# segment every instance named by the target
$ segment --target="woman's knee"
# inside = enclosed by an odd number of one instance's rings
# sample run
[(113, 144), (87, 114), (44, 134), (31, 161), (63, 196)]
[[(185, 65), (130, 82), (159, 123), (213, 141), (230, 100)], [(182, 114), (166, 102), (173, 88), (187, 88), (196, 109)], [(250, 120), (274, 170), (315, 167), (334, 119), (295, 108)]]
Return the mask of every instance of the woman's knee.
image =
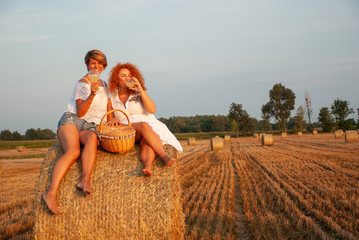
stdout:
[(66, 154), (70, 156), (72, 160), (73, 159), (77, 159), (80, 156), (81, 152), (80, 148), (74, 147), (70, 147), (72, 148), (68, 148), (65, 153)]

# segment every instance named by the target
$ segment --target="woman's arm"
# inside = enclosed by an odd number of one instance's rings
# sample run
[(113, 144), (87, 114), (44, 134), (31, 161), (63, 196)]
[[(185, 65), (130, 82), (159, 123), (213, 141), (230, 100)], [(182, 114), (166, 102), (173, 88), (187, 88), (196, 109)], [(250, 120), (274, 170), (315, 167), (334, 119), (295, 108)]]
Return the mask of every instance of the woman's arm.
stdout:
[[(80, 117), (84, 116), (87, 112), (90, 107), (93, 100), (99, 88), (99, 83), (97, 82), (91, 84), (91, 93), (86, 100), (78, 99), (76, 101), (77, 115)], [(81, 82), (86, 82), (83, 80), (81, 80)]]
[(148, 113), (154, 114), (156, 111), (156, 106), (152, 99), (151, 99), (147, 93), (142, 87), (138, 80), (136, 78), (132, 77), (136, 85), (136, 87), (134, 88), (129, 88), (132, 90), (136, 90), (140, 93), (141, 99), (141, 101), (145, 109)]

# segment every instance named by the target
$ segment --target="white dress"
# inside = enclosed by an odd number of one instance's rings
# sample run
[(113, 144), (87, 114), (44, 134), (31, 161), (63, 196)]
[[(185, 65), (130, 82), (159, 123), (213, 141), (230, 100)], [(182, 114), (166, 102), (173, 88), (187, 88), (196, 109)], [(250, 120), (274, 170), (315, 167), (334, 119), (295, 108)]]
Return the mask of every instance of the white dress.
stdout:
[[(166, 125), (157, 119), (154, 115), (147, 112), (144, 108), (140, 100), (140, 96), (136, 94), (130, 95), (125, 105), (121, 102), (117, 93), (111, 97), (112, 105), (112, 109), (119, 109), (125, 112), (128, 116), (131, 123), (145, 122), (151, 126), (153, 130), (160, 138), (163, 144), (169, 144), (176, 148), (179, 152), (183, 152), (182, 146), (173, 134), (169, 130)], [(116, 110), (114, 113), (117, 119), (118, 119), (124, 124), (129, 124), (124, 114)]]
[[(92, 122), (99, 125), (102, 118), (107, 112), (108, 92), (107, 86), (105, 82), (101, 80), (103, 85), (104, 86), (100, 86), (88, 110), (85, 115), (80, 118), (88, 122)], [(91, 93), (91, 86), (89, 82), (86, 78), (82, 78), (88, 81), (88, 83), (78, 81), (74, 88), (73, 93), (69, 102), (66, 108), (65, 112), (69, 112), (77, 114), (76, 104), (76, 100), (79, 99), (86, 100)]]

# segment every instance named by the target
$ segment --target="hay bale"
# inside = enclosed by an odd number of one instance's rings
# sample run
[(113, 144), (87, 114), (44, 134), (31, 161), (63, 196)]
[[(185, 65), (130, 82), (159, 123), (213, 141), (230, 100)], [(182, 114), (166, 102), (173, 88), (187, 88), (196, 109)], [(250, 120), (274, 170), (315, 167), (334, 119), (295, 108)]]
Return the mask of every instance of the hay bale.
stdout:
[(230, 135), (225, 135), (224, 140), (226, 142), (232, 141), (231, 140), (231, 139)]
[[(184, 215), (182, 211), (182, 204), (181, 187), (178, 174), (178, 161), (174, 162), (171, 167), (165, 168), (163, 162), (156, 158), (153, 168), (153, 175), (146, 179), (142, 173), (143, 165), (139, 157), (139, 146), (137, 145), (130, 151), (125, 154), (114, 154), (99, 150), (96, 163), (91, 178), (91, 184), (94, 196), (86, 197), (76, 189), (76, 183), (80, 180), (81, 164), (79, 160), (71, 167), (60, 186), (57, 199), (59, 207), (65, 213), (57, 216), (51, 215), (42, 198), (43, 193), (48, 189), (54, 165), (63, 152), (61, 146), (58, 142), (52, 146), (47, 153), (43, 163), (35, 200), (35, 216), (34, 233), (35, 239), (183, 239), (184, 231)], [(177, 157), (177, 151), (172, 147), (166, 145), (165, 150), (170, 156)]]
[(211, 149), (212, 151), (221, 150), (223, 149), (224, 143), (223, 138), (215, 137), (216, 138), (212, 138), (211, 141)]
[(196, 144), (196, 139), (194, 138), (188, 138), (188, 145), (191, 146), (195, 146)]
[(286, 138), (287, 137), (287, 133), (282, 132), (281, 135), (282, 138)]
[(317, 131), (313, 130), (312, 134), (315, 135), (317, 135)]
[(344, 131), (340, 129), (340, 130), (335, 131), (334, 134), (334, 138), (337, 139), (342, 138), (344, 135)]
[(345, 131), (345, 142), (347, 143), (354, 142), (358, 142), (358, 132), (354, 130), (349, 130)]
[(259, 139), (260, 143), (262, 141), (262, 137), (266, 134), (263, 133), (260, 133), (259, 135)]
[(302, 132), (298, 132), (297, 135), (298, 137), (303, 135)]
[(25, 152), (26, 151), (26, 147), (24, 146), (19, 146), (17, 149), (18, 152)]
[(253, 136), (254, 138), (258, 138), (259, 137), (258, 133), (254, 133)]
[(262, 137), (262, 145), (265, 146), (272, 146), (273, 144), (273, 135), (271, 134), (264, 134)]

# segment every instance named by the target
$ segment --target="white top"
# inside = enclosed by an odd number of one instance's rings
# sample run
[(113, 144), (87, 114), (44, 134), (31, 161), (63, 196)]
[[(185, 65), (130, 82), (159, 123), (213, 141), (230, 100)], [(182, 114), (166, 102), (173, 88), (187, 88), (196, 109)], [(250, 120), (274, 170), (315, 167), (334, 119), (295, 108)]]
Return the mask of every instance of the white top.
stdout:
[[(145, 122), (151, 126), (153, 130), (160, 138), (163, 144), (169, 144), (176, 148), (179, 152), (183, 152), (182, 146), (173, 134), (169, 130), (166, 125), (157, 119), (154, 115), (147, 112), (144, 108), (140, 100), (140, 95), (134, 94), (129, 96), (127, 101), (124, 105), (120, 100), (117, 93), (111, 97), (112, 105), (112, 109), (119, 109), (125, 112), (128, 116), (131, 123), (141, 122)], [(129, 124), (124, 114), (118, 111), (114, 112), (116, 118), (120, 120), (124, 124)]]
[[(93, 122), (99, 125), (103, 116), (107, 113), (108, 91), (107, 86), (105, 82), (101, 80), (103, 85), (104, 86), (100, 86), (88, 110), (85, 115), (80, 118), (89, 122)], [(86, 100), (91, 93), (91, 86), (89, 81), (85, 78), (82, 79), (86, 79), (88, 83), (78, 81), (74, 88), (73, 93), (67, 106), (64, 112), (69, 112), (77, 114), (76, 100), (79, 99)]]

